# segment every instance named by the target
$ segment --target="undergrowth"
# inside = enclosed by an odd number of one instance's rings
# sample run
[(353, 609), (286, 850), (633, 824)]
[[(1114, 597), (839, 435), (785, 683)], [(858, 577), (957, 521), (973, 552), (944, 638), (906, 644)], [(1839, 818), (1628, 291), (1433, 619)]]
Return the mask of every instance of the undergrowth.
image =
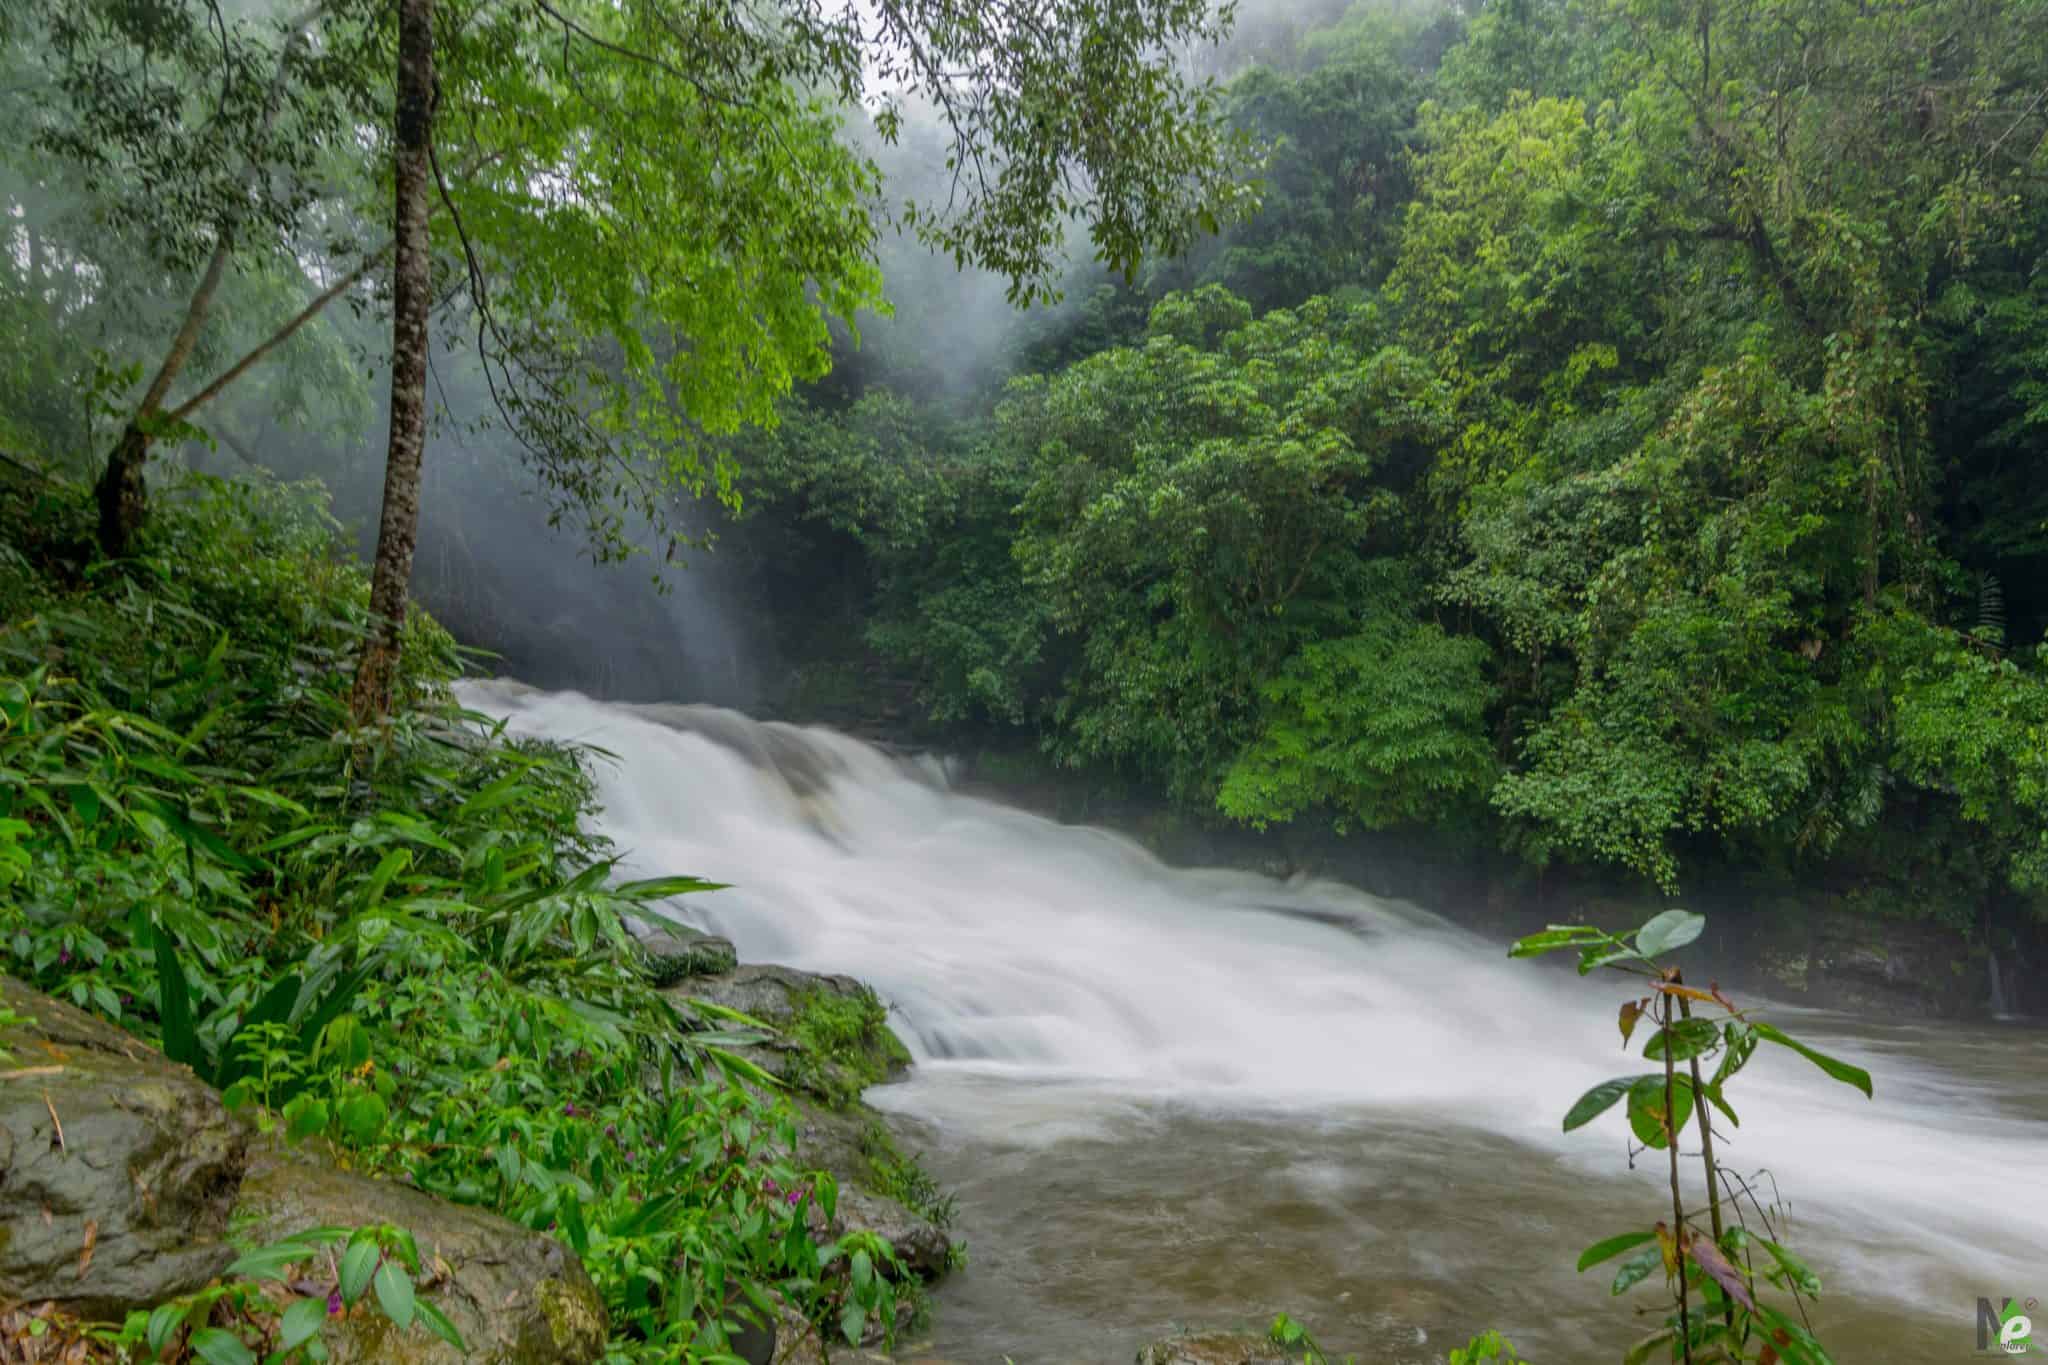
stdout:
[(709, 1031), (660, 997), (624, 924), (701, 885), (685, 877), (621, 884), (607, 849), (582, 829), (593, 795), (580, 754), (512, 737), (450, 695), (463, 659), (451, 638), (423, 614), (408, 622), (400, 707), (390, 724), (369, 734), (348, 725), (349, 668), (367, 622), (365, 577), (342, 557), (317, 489), (190, 479), (162, 495), (138, 557), (115, 565), (90, 560), (86, 497), (65, 486), (0, 494), (0, 953), (7, 971), (124, 1027), (189, 1062), (264, 1128), (330, 1139), (355, 1164), (558, 1235), (581, 1256), (610, 1310), (610, 1362), (729, 1359), (727, 1335), (788, 1305), (851, 1338), (895, 1319), (889, 1249), (867, 1234), (820, 1241), (837, 1199), (831, 1176), (791, 1169), (791, 1113), (738, 1084), (766, 1078), (723, 1048), (757, 1038)]

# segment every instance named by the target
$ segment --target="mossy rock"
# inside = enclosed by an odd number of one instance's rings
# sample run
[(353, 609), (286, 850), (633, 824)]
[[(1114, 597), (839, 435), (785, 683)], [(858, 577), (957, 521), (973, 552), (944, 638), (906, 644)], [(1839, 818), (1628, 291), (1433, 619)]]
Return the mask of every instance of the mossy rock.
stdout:
[(260, 1245), (310, 1227), (388, 1223), (411, 1232), (424, 1262), (420, 1292), (453, 1322), (469, 1349), (465, 1354), (420, 1330), (401, 1331), (367, 1304), (359, 1304), (339, 1331), (330, 1328), (324, 1338), (337, 1365), (371, 1361), (407, 1365), (565, 1365), (590, 1361), (602, 1353), (608, 1332), (606, 1308), (577, 1258), (558, 1241), (483, 1210), (445, 1203), (407, 1185), (337, 1169), (336, 1154), (318, 1144), (290, 1149), (271, 1137), (257, 1140), (233, 1213), (238, 1237)]
[(868, 986), (850, 977), (810, 973), (774, 964), (747, 964), (717, 975), (692, 978), (672, 988), (667, 994), (687, 1008), (693, 998), (761, 1020), (777, 1030), (778, 1038), (739, 1053), (789, 1086), (840, 1110), (856, 1104), (864, 1088), (901, 1077), (911, 1063), (908, 1051), (887, 1025), (887, 1007)]

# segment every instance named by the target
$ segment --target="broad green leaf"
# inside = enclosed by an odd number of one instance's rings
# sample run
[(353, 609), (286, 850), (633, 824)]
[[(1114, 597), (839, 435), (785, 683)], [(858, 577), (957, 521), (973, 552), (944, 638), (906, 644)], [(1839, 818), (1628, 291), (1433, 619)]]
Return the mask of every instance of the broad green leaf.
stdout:
[(339, 1289), (344, 1304), (353, 1305), (368, 1287), (378, 1262), (380, 1251), (374, 1238), (358, 1236), (344, 1253), (339, 1266)]
[(352, 1095), (342, 1102), (339, 1113), (340, 1128), (350, 1141), (360, 1146), (369, 1145), (381, 1135), (389, 1116), (388, 1106), (382, 1097), (372, 1092), (363, 1091)]
[(410, 1278), (396, 1261), (385, 1260), (374, 1273), (373, 1282), (378, 1303), (386, 1315), (401, 1328), (410, 1328), (413, 1322), (415, 1301), (414, 1287)]
[(1693, 1108), (1694, 1099), (1689, 1080), (1684, 1076), (1672, 1077), (1670, 1087), (1672, 1113), (1666, 1114), (1666, 1078), (1660, 1074), (1637, 1078), (1628, 1090), (1628, 1117), (1631, 1128), (1639, 1141), (1652, 1148), (1662, 1149), (1669, 1145), (1666, 1128), (1673, 1134), (1682, 1134)]
[(1871, 1077), (1867, 1071), (1836, 1059), (1795, 1040), (1770, 1024), (1756, 1021), (1752, 1026), (1758, 1037), (1792, 1050), (1805, 1057), (1833, 1078), (1858, 1089), (1869, 1098), (1874, 1097)]
[(1668, 1047), (1674, 1061), (1683, 1061), (1702, 1055), (1717, 1046), (1720, 1040), (1720, 1029), (1714, 1022), (1701, 1019), (1679, 1019), (1666, 1028), (1660, 1028), (1646, 1043), (1643, 1055), (1649, 1060), (1662, 1061)]
[(1576, 1269), (1581, 1272), (1624, 1251), (1657, 1240), (1653, 1231), (1637, 1231), (1610, 1237), (1587, 1247), (1578, 1258)]
[(280, 1348), (290, 1350), (319, 1333), (327, 1318), (327, 1304), (324, 1299), (309, 1297), (296, 1299), (285, 1309), (280, 1319)]
[(1608, 1080), (1586, 1092), (1570, 1109), (1563, 1120), (1563, 1130), (1568, 1132), (1584, 1125), (1622, 1099), (1639, 1078), (1631, 1076)]
[(239, 1338), (220, 1328), (202, 1327), (194, 1332), (189, 1340), (190, 1350), (208, 1365), (255, 1365), (257, 1357)]
[(288, 1102), (284, 1108), (287, 1141), (294, 1143), (325, 1131), (329, 1121), (329, 1109), (325, 1101), (308, 1095), (301, 1095)]
[(1660, 913), (1640, 928), (1635, 936), (1635, 947), (1645, 958), (1653, 958), (1691, 943), (1698, 938), (1705, 925), (1705, 916), (1694, 912), (1674, 909)]
[(173, 1301), (156, 1307), (149, 1315), (145, 1337), (153, 1356), (161, 1356), (164, 1347), (182, 1324), (190, 1308), (190, 1304)]

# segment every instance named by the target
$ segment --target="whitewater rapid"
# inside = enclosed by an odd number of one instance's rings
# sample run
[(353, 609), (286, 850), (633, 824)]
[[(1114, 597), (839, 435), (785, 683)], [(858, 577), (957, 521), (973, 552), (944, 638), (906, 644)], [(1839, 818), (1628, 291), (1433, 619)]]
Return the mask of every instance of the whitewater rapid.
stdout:
[[(1591, 1083), (1647, 1068), (1621, 1050), (1614, 1014), (1622, 993), (1523, 961), (1426, 911), (1330, 882), (1168, 868), (1124, 837), (1055, 822), (951, 790), (942, 763), (902, 759), (832, 731), (767, 724), (705, 706), (622, 707), (495, 682), (466, 685), (465, 701), (523, 733), (600, 747), (601, 826), (635, 875), (687, 873), (731, 885), (675, 902), (680, 919), (732, 939), (742, 958), (858, 976), (883, 994), (917, 1063), (913, 1083), (870, 1096), (972, 1138), (1044, 1144), (1110, 1131), (1117, 1116), (1145, 1110), (1312, 1119), (1368, 1114), (1493, 1136), (1503, 1159), (1534, 1147), (1590, 1177), (1623, 1179), (1624, 1127), (1618, 1110), (1581, 1133), (1561, 1134), (1560, 1114)], [(2048, 1290), (2048, 1075), (2025, 1095), (1926, 1062), (1908, 1036), (1872, 1037), (1786, 1012), (1783, 1022), (1874, 1072), (1878, 1097), (1871, 1102), (1788, 1054), (1762, 1055), (1730, 1092), (1743, 1120), (1722, 1154), (1739, 1166), (1768, 1166), (1799, 1215), (1832, 1239), (1839, 1274), (1893, 1299), (1977, 1294)], [(1639, 1160), (1634, 1180), (1662, 1179)]]

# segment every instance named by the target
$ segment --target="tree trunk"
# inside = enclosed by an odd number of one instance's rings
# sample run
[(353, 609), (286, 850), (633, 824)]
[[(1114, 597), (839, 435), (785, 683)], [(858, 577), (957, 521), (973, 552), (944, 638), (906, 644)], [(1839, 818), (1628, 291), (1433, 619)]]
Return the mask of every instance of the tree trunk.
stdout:
[(146, 427), (158, 416), (171, 386), (191, 356), (206, 321), (232, 249), (225, 228), (192, 297), (179, 330), (109, 458), (95, 491), (99, 510), (98, 536), (103, 555), (117, 559), (126, 556), (147, 512), (144, 470), (152, 438)]
[[(110, 456), (95, 490), (99, 509), (99, 538), (102, 551), (109, 558), (125, 557), (147, 512), (147, 491), (144, 471), (152, 436), (149, 428), (160, 418), (171, 387), (191, 357), (206, 322), (234, 246), (238, 224), (230, 214), (215, 225), (215, 247), (188, 304), (180, 328)], [(320, 13), (319, 6), (307, 10), (287, 26), (262, 126), (267, 138), (285, 100), (291, 52)], [(252, 164), (248, 169), (252, 185), (261, 174), (261, 167)]]
[(395, 138), (395, 233), (390, 428), (380, 525), (371, 581), (371, 631), (358, 664), (351, 705), (358, 724), (386, 716), (392, 705), (418, 523), (420, 474), (426, 431), (426, 379), (431, 288), (431, 260), (428, 227), (432, 178), (430, 158), (434, 95), (433, 0), (400, 0)]

